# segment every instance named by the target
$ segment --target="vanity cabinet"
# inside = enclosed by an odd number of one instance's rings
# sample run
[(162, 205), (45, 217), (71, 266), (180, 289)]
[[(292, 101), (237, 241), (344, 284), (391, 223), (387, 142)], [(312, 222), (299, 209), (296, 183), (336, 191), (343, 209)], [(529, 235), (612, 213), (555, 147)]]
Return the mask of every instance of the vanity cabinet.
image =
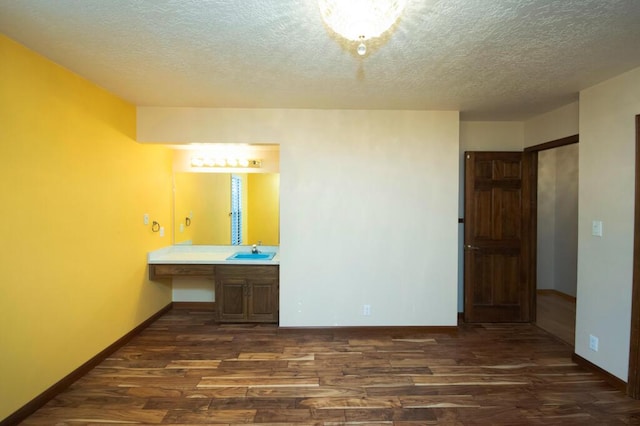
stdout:
[(254, 322), (277, 323), (279, 319), (279, 265), (273, 265), (178, 264), (149, 264), (149, 278), (152, 280), (179, 277), (200, 277), (215, 280), (215, 303), (218, 322)]
[(216, 309), (219, 322), (262, 322), (277, 323), (279, 316), (279, 267), (275, 265), (220, 265), (216, 267), (215, 282)]

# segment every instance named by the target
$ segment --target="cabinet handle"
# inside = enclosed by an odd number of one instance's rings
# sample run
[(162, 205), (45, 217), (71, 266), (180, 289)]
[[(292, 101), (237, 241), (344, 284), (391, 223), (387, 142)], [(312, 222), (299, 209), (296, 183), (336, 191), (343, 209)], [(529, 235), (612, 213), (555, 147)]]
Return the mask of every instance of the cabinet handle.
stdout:
[(470, 250), (480, 250), (480, 247), (475, 246), (468, 244), (464, 245), (464, 248)]

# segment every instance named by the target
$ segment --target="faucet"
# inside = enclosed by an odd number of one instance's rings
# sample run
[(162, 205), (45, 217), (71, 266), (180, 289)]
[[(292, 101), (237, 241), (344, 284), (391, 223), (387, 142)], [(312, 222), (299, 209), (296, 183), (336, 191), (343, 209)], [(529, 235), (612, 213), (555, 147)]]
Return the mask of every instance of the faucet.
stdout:
[(253, 244), (251, 252), (254, 254), (259, 253), (259, 251), (256, 245), (257, 244)]

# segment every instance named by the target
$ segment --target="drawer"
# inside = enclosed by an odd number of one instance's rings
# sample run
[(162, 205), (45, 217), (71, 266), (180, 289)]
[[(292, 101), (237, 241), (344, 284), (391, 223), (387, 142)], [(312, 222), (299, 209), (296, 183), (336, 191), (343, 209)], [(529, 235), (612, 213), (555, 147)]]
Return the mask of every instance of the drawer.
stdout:
[(215, 273), (215, 265), (187, 264), (173, 265), (163, 264), (151, 264), (149, 267), (149, 279), (188, 276), (200, 276), (213, 277)]
[(219, 265), (216, 270), (216, 278), (239, 278), (243, 279), (260, 278), (266, 278), (277, 279), (279, 276), (279, 265)]

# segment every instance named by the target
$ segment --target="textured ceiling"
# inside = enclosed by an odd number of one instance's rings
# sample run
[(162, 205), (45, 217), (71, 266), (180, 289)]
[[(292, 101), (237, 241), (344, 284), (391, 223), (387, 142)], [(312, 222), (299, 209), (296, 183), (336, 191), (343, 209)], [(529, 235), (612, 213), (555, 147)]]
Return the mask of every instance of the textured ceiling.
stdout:
[(348, 45), (324, 26), (315, 0), (0, 0), (0, 32), (136, 105), (202, 107), (460, 110), (465, 120), (521, 120), (576, 100), (580, 90), (640, 65), (640, 0), (410, 0), (399, 23), (363, 59), (354, 54), (354, 45)]

